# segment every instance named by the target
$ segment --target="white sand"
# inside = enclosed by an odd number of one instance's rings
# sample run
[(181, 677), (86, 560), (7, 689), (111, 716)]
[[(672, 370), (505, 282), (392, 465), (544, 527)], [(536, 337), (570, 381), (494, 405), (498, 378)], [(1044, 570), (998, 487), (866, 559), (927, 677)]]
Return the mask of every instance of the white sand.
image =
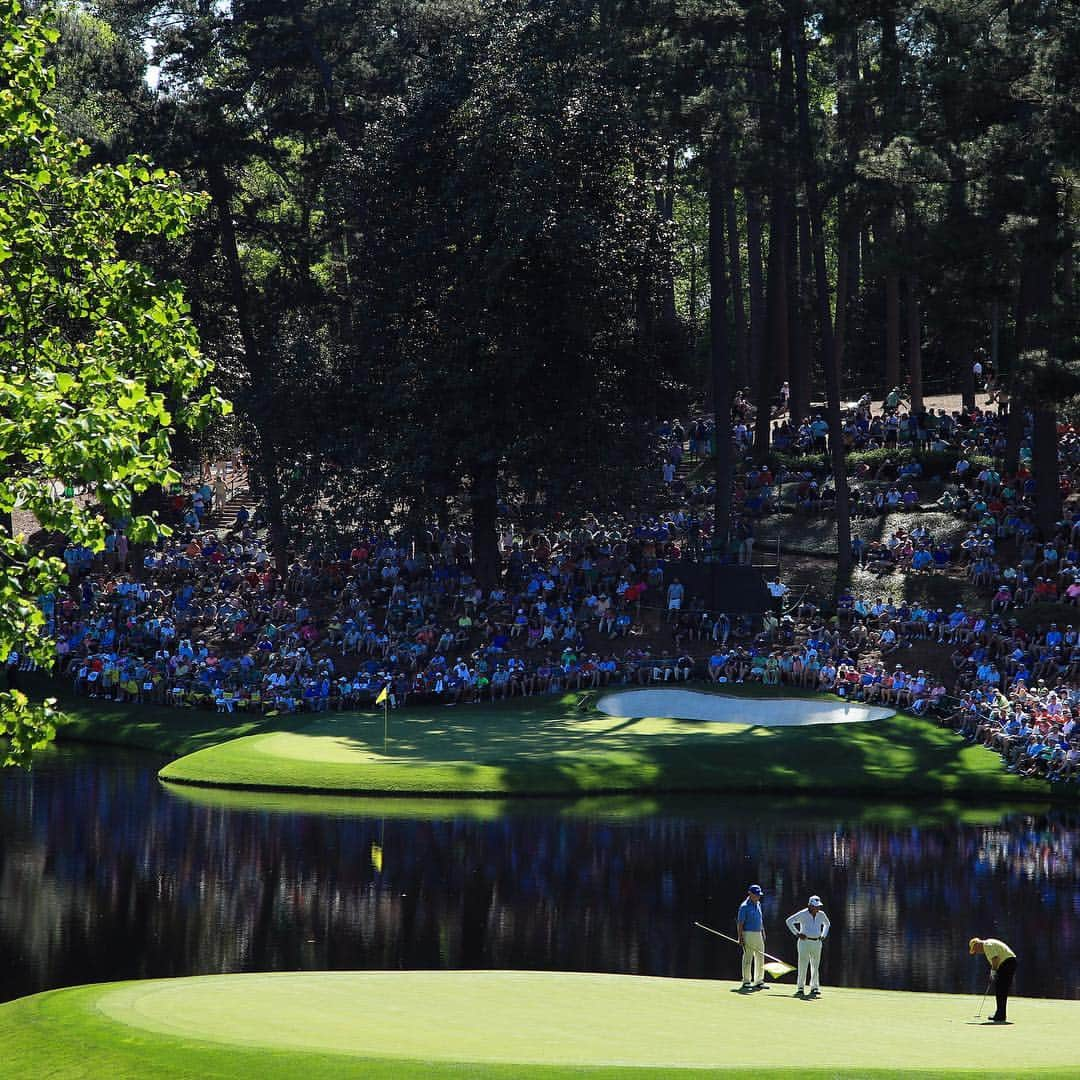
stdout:
[(670, 688), (625, 691), (605, 695), (595, 704), (598, 710), (613, 717), (628, 718), (661, 717), (771, 727), (862, 722), (882, 719), (894, 716), (894, 711), (888, 708), (838, 702), (821, 698), (746, 698)]

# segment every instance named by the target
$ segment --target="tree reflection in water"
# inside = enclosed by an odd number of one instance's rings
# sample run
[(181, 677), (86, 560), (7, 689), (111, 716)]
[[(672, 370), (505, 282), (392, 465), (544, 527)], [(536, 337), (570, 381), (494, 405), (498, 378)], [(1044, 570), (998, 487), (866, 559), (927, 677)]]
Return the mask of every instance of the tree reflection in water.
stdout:
[[(531, 801), (506, 812), (492, 804), (437, 804), (426, 815), (410, 803), (282, 802), (278, 811), (248, 809), (257, 801), (166, 792), (155, 779), (156, 761), (111, 750), (66, 749), (47, 756), (31, 777), (10, 771), (0, 776), (0, 1000), (56, 986), (115, 979), (233, 971), (338, 968), (537, 968), (731, 979), (738, 974), (738, 951), (693, 929), (695, 918), (729, 930), (748, 882), (763, 883), (771, 952), (794, 954), (781, 919), (820, 892), (835, 928), (822, 965), (826, 983), (981, 994), (986, 973), (967, 957), (966, 941), (973, 935), (1004, 937), (1020, 955), (1017, 990), (1039, 996), (1080, 997), (1075, 960), (1080, 949), (1080, 815), (1043, 808), (978, 813), (844, 804), (780, 804), (763, 796), (723, 802), (687, 798), (654, 805), (643, 799), (583, 808)], [(373, 867), (371, 847), (382, 843), (382, 872)]]

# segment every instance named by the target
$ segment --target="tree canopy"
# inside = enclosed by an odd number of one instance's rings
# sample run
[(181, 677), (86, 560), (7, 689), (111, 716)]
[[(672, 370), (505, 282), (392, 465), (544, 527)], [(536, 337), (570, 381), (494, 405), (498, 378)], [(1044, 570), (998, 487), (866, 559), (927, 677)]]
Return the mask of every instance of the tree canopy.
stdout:
[[(1075, 262), (1080, 13), (1064, 0), (728, 0), (234, 0), (100, 0), (63, 14), (60, 40), (32, 20), (19, 24), (8, 0), (5, 63), (4, 347), (6, 506), (33, 509), (45, 526), (97, 543), (105, 519), (55, 495), (51, 483), (92, 485), (107, 517), (129, 513), (131, 492), (167, 478), (168, 429), (220, 414), (194, 328), (238, 407), (230, 436), (242, 442), (269, 520), (274, 559), (284, 573), (292, 549), (341, 542), (359, 529), (450, 521), (471, 529), (480, 575), (491, 572), (498, 508), (567, 510), (618, 498), (625, 477), (649, 463), (647, 432), (656, 419), (710, 408), (719, 426), (715, 515), (722, 534), (729, 516), (731, 395), (741, 389), (757, 404), (756, 456), (769, 457), (772, 403), (785, 382), (793, 422), (826, 412), (835, 432), (844, 400), (906, 384), (916, 410), (930, 391), (973, 387), (973, 360), (983, 357), (1014, 402), (1003, 463), (1014, 465), (1027, 432), (1036, 458), (1038, 524), (1047, 533), (1061, 514), (1056, 423), (1077, 396)], [(25, 552), (12, 584), (26, 611), (4, 642), (22, 640), (35, 619), (31, 575), (48, 566)], [(840, 447), (832, 458), (843, 563), (845, 459)], [(160, 80), (134, 78), (147, 48)], [(135, 147), (170, 172), (123, 157)]]
[[(199, 349), (198, 336), (178, 284), (155, 281), (135, 255), (137, 244), (174, 242), (202, 209), (202, 197), (184, 190), (177, 178), (136, 157), (119, 164), (90, 164), (88, 144), (67, 138), (48, 100), (54, 82), (44, 60), (59, 31), (37, 17), (23, 17), (16, 0), (1, 0), (4, 43), (0, 63), (0, 513), (29, 512), (43, 529), (63, 533), (72, 543), (101, 550), (109, 523), (123, 522), (134, 540), (152, 538), (160, 527), (152, 518), (133, 512), (133, 497), (153, 485), (169, 485), (180, 478), (170, 465), (170, 433), (175, 426), (196, 427), (227, 410), (227, 404), (205, 383), (212, 365)], [(0, 535), (0, 655), (26, 650), (41, 663), (51, 665), (54, 645), (48, 634), (48, 599), (65, 579), (63, 561), (28, 543), (26, 534)], [(0, 694), (0, 732), (8, 737), (5, 760), (22, 761), (49, 731), (49, 709), (14, 688)]]

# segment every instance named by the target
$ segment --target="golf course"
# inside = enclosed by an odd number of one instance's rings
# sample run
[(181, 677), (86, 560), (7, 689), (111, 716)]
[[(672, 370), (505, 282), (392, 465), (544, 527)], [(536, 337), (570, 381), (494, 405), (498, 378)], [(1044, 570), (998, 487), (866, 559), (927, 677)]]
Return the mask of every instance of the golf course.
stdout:
[(1080, 1076), (1074, 1037), (1075, 1002), (1024, 998), (1014, 1002), (1015, 1025), (990, 1025), (975, 1017), (979, 999), (970, 996), (833, 989), (817, 1000), (796, 999), (789, 981), (745, 994), (734, 983), (609, 975), (506, 971), (420, 972), (389, 971), (225, 975), (85, 986), (43, 993), (0, 1006), (0, 1032), (6, 1077), (111, 1077), (330, 1077), (392, 1078), (469, 1076), (486, 1080), (689, 1076), (834, 1078), (923, 1076), (1000, 1078)]
[[(796, 998), (792, 975), (748, 993), (731, 981), (535, 970), (298, 970), (100, 983), (46, 991), (0, 1005), (4, 1077), (360, 1077), (382, 1080), (442, 1076), (502, 1080), (692, 1076), (834, 1078), (1080, 1077), (1073, 1038), (1076, 1002), (1023, 996), (1010, 1002), (1010, 1025), (987, 1023), (995, 1001), (972, 994), (915, 993), (827, 986), (819, 999)], [(839, 820), (856, 811), (835, 801), (854, 794), (867, 824), (941, 827), (942, 821), (998, 821), (992, 800), (1043, 807), (1054, 797), (1048, 786), (1006, 773), (997, 756), (920, 717), (759, 688), (734, 694), (696, 687), (665, 696), (662, 690), (536, 698), (497, 704), (344, 713), (243, 715), (63, 698), (62, 738), (155, 750), (169, 760), (159, 771), (174, 802), (215, 813), (379, 821), (380, 877), (383, 819), (513, 820), (547, 795), (550, 814), (615, 822), (636, 820), (676, 806), (682, 820), (695, 820), (688, 793), (728, 795), (722, 817), (731, 825), (761, 816), (760, 802), (748, 805), (743, 793), (768, 793), (777, 821)]]
[(1070, 797), (1042, 781), (1024, 779), (1003, 770), (999, 756), (960, 739), (931, 720), (785, 690), (738, 687), (741, 693), (652, 689), (608, 695), (571, 693), (486, 704), (370, 711), (251, 715), (116, 704), (83, 698), (63, 698), (62, 737), (148, 748), (174, 757), (160, 772), (166, 782), (253, 790), (340, 794), (482, 797), (534, 795), (572, 797), (631, 792), (770, 792), (790, 795), (827, 793), (887, 798), (898, 794), (978, 800)]

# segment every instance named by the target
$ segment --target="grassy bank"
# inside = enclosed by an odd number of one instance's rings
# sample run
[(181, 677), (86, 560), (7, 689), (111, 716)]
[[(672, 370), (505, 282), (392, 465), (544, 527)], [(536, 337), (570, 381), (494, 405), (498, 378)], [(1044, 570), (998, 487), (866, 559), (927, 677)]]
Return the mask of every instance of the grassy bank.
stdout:
[(4, 1075), (11, 1078), (152, 1077), (337, 1077), (394, 1078), (464, 1076), (488, 1080), (686, 1076), (834, 1078), (932, 1076), (942, 1078), (1078, 1077), (1080, 1072), (1069, 1036), (1080, 1009), (1077, 1002), (1017, 999), (1010, 1003), (1011, 1026), (990, 1026), (974, 1021), (977, 997), (826, 988), (820, 1001), (796, 1000), (790, 981), (753, 994), (738, 993), (734, 983), (602, 975), (519, 972), (333, 972), (219, 976), (98, 985), (37, 995), (0, 1006), (0, 1040), (5, 1050)]
[[(1057, 792), (1044, 782), (1024, 780), (1005, 772), (997, 755), (964, 743), (932, 722), (903, 714), (869, 723), (780, 728), (659, 718), (629, 720), (578, 708), (579, 694), (491, 705), (403, 709), (391, 713), (385, 753), (382, 712), (254, 717), (66, 699), (61, 736), (152, 749), (175, 759), (162, 770), (163, 779), (181, 783), (336, 794), (380, 793), (471, 797), (553, 795), (574, 798), (616, 792), (771, 792), (794, 796), (814, 794), (1025, 801), (1075, 798), (1075, 787)], [(743, 689), (752, 697), (782, 696), (755, 686)]]
[(384, 753), (382, 715), (329, 714), (299, 718), (292, 729), (246, 736), (203, 749), (165, 766), (163, 780), (249, 788), (289, 788), (327, 792), (459, 795), (582, 795), (621, 791), (824, 792), (882, 796), (901, 791), (908, 795), (1026, 798), (1046, 795), (1050, 785), (1020, 779), (1003, 771), (999, 758), (926, 721), (903, 715), (870, 723), (781, 728), (661, 719), (627, 720), (578, 710), (573, 697), (528, 700), (504, 706), (404, 711), (392, 715), (387, 749)]

